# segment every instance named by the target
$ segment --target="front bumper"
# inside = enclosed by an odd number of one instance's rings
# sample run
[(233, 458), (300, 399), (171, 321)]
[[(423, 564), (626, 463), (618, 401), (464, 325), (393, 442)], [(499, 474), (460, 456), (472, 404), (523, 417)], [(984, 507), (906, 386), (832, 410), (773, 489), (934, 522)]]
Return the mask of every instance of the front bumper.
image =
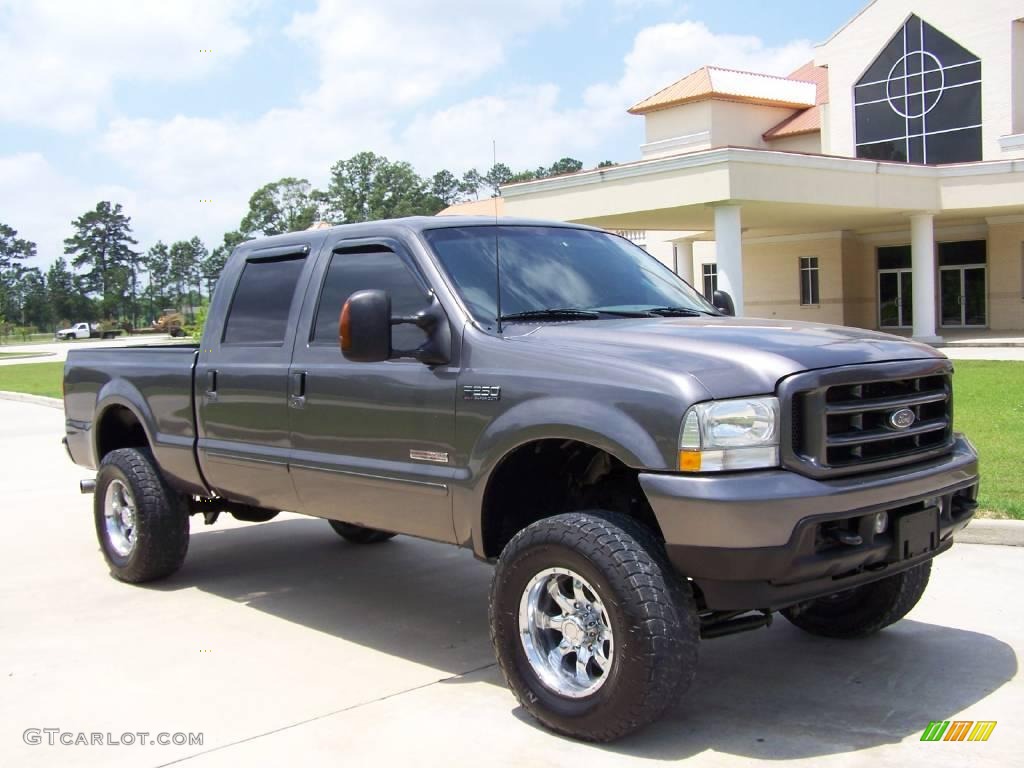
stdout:
[[(883, 578), (923, 563), (951, 546), (953, 534), (968, 524), (976, 506), (978, 479), (977, 453), (967, 439), (958, 435), (951, 453), (927, 462), (867, 476), (819, 480), (785, 470), (708, 475), (640, 474), (640, 481), (664, 535), (668, 554), (675, 567), (697, 584), (706, 608), (713, 610), (776, 609)], [(934, 549), (914, 557), (897, 557), (894, 535), (897, 520), (929, 507), (938, 509), (938, 540)], [(884, 534), (873, 533), (874, 514), (886, 510), (891, 524)]]

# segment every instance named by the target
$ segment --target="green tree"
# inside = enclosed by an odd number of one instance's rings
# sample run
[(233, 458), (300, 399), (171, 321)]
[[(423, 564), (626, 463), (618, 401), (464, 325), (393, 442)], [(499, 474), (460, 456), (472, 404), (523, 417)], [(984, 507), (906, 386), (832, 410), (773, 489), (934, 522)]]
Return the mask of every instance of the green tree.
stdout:
[(190, 275), (192, 282), (190, 284), (195, 286), (198, 297), (198, 303), (202, 304), (203, 265), (209, 257), (209, 252), (198, 236), (193, 236), (189, 242), (191, 254), (191, 264)]
[(9, 321), (16, 321), (21, 304), (12, 309), (13, 296), (20, 278), (20, 272), (21, 262), (36, 255), (36, 243), (17, 237), (18, 232), (6, 224), (0, 223), (0, 312), (6, 315)]
[(604, 160), (599, 162), (597, 168), (603, 168), (612, 167), (618, 164), (614, 162), (609, 160)]
[(361, 152), (347, 160), (339, 161), (332, 166), (330, 183), (322, 198), (333, 221), (358, 222), (414, 215), (434, 215), (442, 206), (439, 200), (429, 193), (428, 186), (408, 162), (394, 162), (370, 152)]
[(434, 174), (430, 182), (430, 193), (447, 207), (459, 201), (463, 195), (462, 186), (458, 178), (448, 170), (441, 170)]
[(310, 183), (305, 179), (287, 177), (265, 185), (256, 191), (249, 200), (249, 210), (241, 221), (240, 230), (247, 233), (258, 233), (268, 236), (307, 229), (319, 218), (318, 197), (314, 195)]
[(190, 241), (181, 240), (173, 243), (169, 250), (169, 279), (176, 308), (185, 313), (191, 318), (192, 310), (189, 293), (194, 282), (194, 274), (196, 267), (193, 258), (193, 250)]
[(65, 253), (72, 257), (72, 263), (75, 268), (88, 270), (82, 275), (85, 290), (100, 297), (102, 314), (112, 316), (120, 308), (125, 308), (125, 294), (133, 283), (137, 286), (137, 276), (130, 273), (137, 265), (138, 254), (129, 247), (138, 243), (131, 234), (130, 218), (124, 214), (121, 205), (102, 200), (94, 209), (83, 214), (72, 222), (76, 233), (65, 241)]
[(249, 239), (246, 235), (236, 230), (224, 233), (222, 244), (216, 247), (210, 252), (201, 265), (202, 276), (207, 286), (207, 293), (212, 298), (214, 289), (226, 264), (228, 258), (236, 246)]
[(464, 173), (460, 183), (460, 190), (462, 194), (467, 197), (472, 197), (478, 200), (480, 196), (480, 190), (484, 183), (482, 177), (476, 169), (470, 169)]
[(83, 304), (91, 304), (90, 300), (79, 291), (76, 283), (75, 276), (69, 268), (65, 259), (61, 257), (55, 260), (47, 272), (45, 280), (47, 301), (51, 309), (53, 323), (62, 327), (80, 321), (78, 318), (90, 313), (83, 313)]
[(145, 267), (148, 274), (148, 280), (144, 295), (147, 304), (146, 315), (148, 321), (155, 320), (172, 299), (173, 294), (172, 287), (170, 256), (168, 246), (161, 241), (157, 241), (148, 251), (144, 258)]
[(493, 196), (498, 196), (500, 193), (500, 186), (508, 183), (513, 179), (513, 174), (510, 168), (506, 165), (502, 163), (496, 163), (482, 178), (483, 184), (490, 189)]
[(583, 166), (582, 162), (573, 158), (565, 157), (552, 164), (548, 171), (548, 176), (554, 176), (582, 171)]

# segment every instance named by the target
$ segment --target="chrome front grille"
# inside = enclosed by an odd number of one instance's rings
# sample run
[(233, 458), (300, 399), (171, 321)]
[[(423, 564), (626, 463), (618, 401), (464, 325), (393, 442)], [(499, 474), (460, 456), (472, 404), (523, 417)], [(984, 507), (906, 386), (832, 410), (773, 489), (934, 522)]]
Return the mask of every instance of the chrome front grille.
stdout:
[(924, 361), (909, 363), (889, 363), (835, 369), (798, 375), (786, 380), (780, 388), (785, 412), (790, 420), (790, 444), (783, 446), (784, 459), (789, 467), (817, 476), (852, 474), (908, 464), (947, 452), (953, 444), (951, 370), (948, 361)]

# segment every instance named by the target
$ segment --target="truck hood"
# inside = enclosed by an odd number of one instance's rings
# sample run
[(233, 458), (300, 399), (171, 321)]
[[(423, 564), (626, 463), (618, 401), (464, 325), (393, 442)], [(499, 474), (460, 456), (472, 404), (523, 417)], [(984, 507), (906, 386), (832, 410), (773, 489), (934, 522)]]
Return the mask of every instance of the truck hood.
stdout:
[(746, 318), (705, 317), (701, 318), (649, 318), (569, 322), (534, 326), (507, 326), (506, 339), (550, 346), (566, 358), (595, 355), (613, 369), (616, 358), (672, 372), (690, 374), (716, 399), (774, 392), (778, 380), (797, 372), (839, 366), (913, 359), (941, 359), (945, 356), (932, 347), (897, 336), (855, 328), (812, 323)]

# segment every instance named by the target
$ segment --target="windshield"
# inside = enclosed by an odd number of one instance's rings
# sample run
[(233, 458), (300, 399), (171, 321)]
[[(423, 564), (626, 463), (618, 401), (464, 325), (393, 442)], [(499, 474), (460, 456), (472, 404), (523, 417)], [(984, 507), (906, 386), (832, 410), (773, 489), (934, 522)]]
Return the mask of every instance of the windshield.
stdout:
[(503, 319), (543, 320), (546, 315), (550, 319), (596, 319), (601, 317), (658, 315), (678, 309), (680, 314), (719, 314), (703, 297), (648, 253), (623, 238), (599, 231), (559, 227), (506, 225), (451, 227), (428, 230), (423, 233), (476, 320), (485, 325), (493, 324), (497, 316), (495, 250), (497, 241), (501, 264), (501, 312)]

